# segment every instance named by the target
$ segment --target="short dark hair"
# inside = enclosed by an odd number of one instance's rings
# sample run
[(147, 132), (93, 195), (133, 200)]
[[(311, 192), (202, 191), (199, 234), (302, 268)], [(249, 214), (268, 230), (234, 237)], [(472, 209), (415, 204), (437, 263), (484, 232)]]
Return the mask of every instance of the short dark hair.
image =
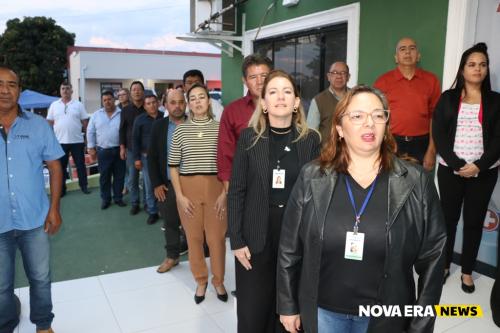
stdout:
[(196, 76), (200, 78), (202, 82), (203, 85), (204, 83), (204, 77), (201, 71), (197, 69), (193, 69), (186, 71), (183, 76), (183, 83), (184, 85), (186, 80), (189, 76), (190, 77)]
[(148, 99), (149, 98), (153, 98), (157, 100), (158, 100), (158, 97), (155, 95), (151, 93), (147, 93), (149, 94), (145, 95), (144, 100)]
[(140, 85), (143, 91), (145, 90), (144, 84), (140, 81), (133, 81), (130, 86), (130, 90), (132, 90), (132, 87), (135, 85)]
[(3, 70), (11, 71), (16, 76), (18, 85), (20, 88), (21, 84), (21, 80), (19, 76), (13, 68), (6, 64), (0, 64), (0, 69), (5, 69)]
[(67, 81), (63, 81), (60, 86), (67, 86), (71, 88), (72, 90), (72, 85), (71, 83)]
[(114, 94), (113, 91), (109, 90), (105, 90), (103, 93), (102, 91), (101, 98), (105, 96), (110, 96), (114, 98)]
[(259, 54), (252, 54), (244, 58), (242, 66), (242, 73), (243, 77), (246, 77), (247, 73), (247, 69), (251, 66), (253, 66), (264, 65), (268, 67), (270, 71), (273, 69), (273, 65), (271, 60), (267, 57)]

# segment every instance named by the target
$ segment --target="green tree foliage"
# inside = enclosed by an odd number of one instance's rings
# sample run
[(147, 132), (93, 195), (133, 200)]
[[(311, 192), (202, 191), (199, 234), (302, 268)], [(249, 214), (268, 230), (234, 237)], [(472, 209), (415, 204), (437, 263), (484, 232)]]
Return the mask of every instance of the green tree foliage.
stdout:
[(55, 20), (45, 17), (25, 17), (22, 21), (17, 18), (7, 21), (5, 33), (0, 36), (0, 63), (4, 63), (12, 67), (20, 76), (22, 81), (23, 89), (32, 89), (47, 94), (56, 95), (60, 84), (63, 80), (67, 62), (67, 48), (74, 45), (75, 35), (66, 31), (64, 28), (56, 24)]

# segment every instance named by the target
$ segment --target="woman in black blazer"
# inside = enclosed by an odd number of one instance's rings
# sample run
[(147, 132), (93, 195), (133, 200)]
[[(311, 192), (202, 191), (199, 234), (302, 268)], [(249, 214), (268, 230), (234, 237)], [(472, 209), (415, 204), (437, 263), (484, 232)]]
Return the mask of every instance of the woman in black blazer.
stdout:
[(268, 332), (285, 332), (276, 313), (276, 275), (277, 253), (282, 217), (289, 195), (302, 166), (317, 157), (319, 153), (320, 136), (316, 131), (308, 129), (293, 78), (283, 71), (276, 70), (271, 72), (265, 80), (260, 101), (249, 123), (250, 127), (241, 132), (234, 159), (228, 197), (228, 216), (231, 247), (234, 251), (236, 276), (238, 332), (266, 333)]
[(478, 43), (463, 53), (453, 88), (443, 93), (434, 111), (432, 131), (438, 154), (438, 180), (441, 203), (447, 225), (446, 266), (444, 282), (450, 273), (449, 269), (452, 258), (457, 224), (463, 208), (463, 242), (461, 258), (462, 274), (461, 278), (463, 292), (472, 293), (475, 289), (472, 275), (481, 239), (483, 223), (489, 202), (498, 177), (498, 161), (500, 157), (500, 94), (491, 91), (488, 53), (485, 43)]

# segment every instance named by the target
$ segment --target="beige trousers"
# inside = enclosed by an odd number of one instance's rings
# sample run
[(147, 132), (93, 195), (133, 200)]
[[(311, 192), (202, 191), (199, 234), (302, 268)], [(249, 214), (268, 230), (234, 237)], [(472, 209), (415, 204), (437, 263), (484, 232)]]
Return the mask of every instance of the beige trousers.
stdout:
[(189, 262), (192, 273), (198, 285), (205, 285), (208, 281), (208, 270), (205, 259), (203, 246), (205, 238), (209, 248), (210, 254), (210, 263), (212, 274), (212, 284), (216, 287), (222, 285), (224, 281), (225, 267), (225, 237), (227, 229), (227, 216), (225, 213), (223, 219), (219, 218), (215, 209), (215, 203), (223, 188), (223, 184), (219, 181), (215, 175), (196, 175), (194, 176), (180, 176), (180, 182), (183, 194), (192, 201), (194, 208), (193, 217), (188, 217), (184, 212), (179, 210), (180, 219), (186, 234), (189, 252)]

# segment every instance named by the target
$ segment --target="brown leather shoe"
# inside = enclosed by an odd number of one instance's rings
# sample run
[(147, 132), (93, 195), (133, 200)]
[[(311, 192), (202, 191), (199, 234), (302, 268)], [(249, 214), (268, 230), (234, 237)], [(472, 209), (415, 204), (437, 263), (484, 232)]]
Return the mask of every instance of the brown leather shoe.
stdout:
[(54, 333), (54, 331), (50, 328), (46, 330), (36, 330), (36, 333)]
[(179, 259), (166, 258), (158, 268), (157, 271), (159, 273), (163, 273), (167, 272), (179, 264)]

